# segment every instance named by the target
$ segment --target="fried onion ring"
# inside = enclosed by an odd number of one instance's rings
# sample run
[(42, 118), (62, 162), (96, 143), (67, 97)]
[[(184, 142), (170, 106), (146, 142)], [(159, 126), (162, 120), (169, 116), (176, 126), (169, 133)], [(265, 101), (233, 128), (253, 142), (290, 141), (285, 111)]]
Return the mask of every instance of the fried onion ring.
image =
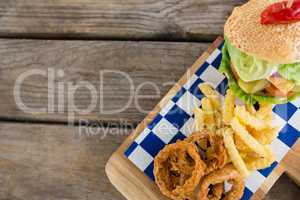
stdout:
[[(197, 148), (201, 156), (201, 159), (207, 164), (206, 173), (207, 174), (215, 170), (220, 169), (226, 165), (228, 158), (226, 149), (224, 145), (224, 142), (222, 137), (216, 134), (212, 133), (207, 130), (203, 130), (202, 132), (198, 132), (194, 133), (185, 140), (186, 141), (190, 143), (193, 143)], [(211, 155), (209, 157), (207, 154), (207, 149), (203, 149), (203, 147), (201, 147), (201, 141), (204, 141), (202, 140), (207, 140), (208, 142), (208, 146), (210, 146), (212, 151), (213, 151)]]
[(155, 180), (159, 188), (164, 195), (174, 200), (178, 200), (189, 199), (193, 196), (193, 193), (198, 184), (199, 184), (200, 180), (204, 174), (206, 166), (205, 164), (201, 159), (194, 145), (184, 141), (180, 141), (175, 144), (168, 145), (155, 157), (154, 162), (154, 172)]
[(220, 200), (222, 197), (223, 192), (224, 194), (224, 184), (222, 183), (218, 183), (220, 184), (217, 184), (213, 186), (212, 187), (212, 193), (208, 195), (208, 199), (213, 200)]
[(215, 171), (204, 177), (201, 184), (200, 190), (198, 196), (198, 200), (217, 200), (221, 199), (218, 192), (217, 196), (215, 191), (214, 195), (212, 197), (208, 195), (209, 193), (209, 189), (212, 184), (213, 188), (217, 186), (220, 187), (219, 185), (220, 183), (224, 187), (225, 180), (232, 184), (232, 188), (229, 192), (225, 194), (224, 200), (235, 200), (239, 199), (243, 196), (244, 190), (244, 181), (242, 175), (236, 170), (232, 164), (228, 164), (230, 165), (227, 165), (223, 168), (219, 170)]

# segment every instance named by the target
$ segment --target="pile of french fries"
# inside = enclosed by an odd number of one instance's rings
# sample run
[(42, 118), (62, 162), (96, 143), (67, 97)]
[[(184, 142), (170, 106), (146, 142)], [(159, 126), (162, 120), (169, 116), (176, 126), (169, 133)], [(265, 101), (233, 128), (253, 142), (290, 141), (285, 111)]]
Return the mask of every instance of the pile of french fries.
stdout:
[(278, 135), (279, 129), (272, 124), (272, 105), (260, 105), (260, 107), (257, 111), (252, 105), (236, 105), (236, 98), (230, 89), (227, 92), (223, 103), (221, 103), (221, 97), (218, 92), (213, 89), (209, 84), (201, 84), (199, 87), (201, 91), (205, 96), (202, 100), (202, 108), (196, 108), (194, 112), (195, 116), (195, 131), (209, 130), (219, 135), (223, 136), (225, 146), (227, 150), (230, 160), (240, 173), (245, 177), (250, 176), (250, 171), (267, 168), (276, 160), (269, 145)]

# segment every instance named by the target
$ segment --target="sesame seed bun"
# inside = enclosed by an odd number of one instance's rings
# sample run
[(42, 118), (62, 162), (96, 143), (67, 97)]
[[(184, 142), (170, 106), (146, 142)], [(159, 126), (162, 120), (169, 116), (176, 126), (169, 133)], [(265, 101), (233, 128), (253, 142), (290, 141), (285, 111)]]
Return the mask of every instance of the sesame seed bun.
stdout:
[(276, 2), (280, 2), (283, 0), (251, 0), (247, 3), (234, 9), (232, 14), (229, 18), (225, 25), (224, 32), (225, 35), (233, 45), (242, 51), (248, 54), (272, 63), (285, 64), (300, 62), (300, 22), (296, 22), (287, 24), (263, 25), (260, 22), (260, 15), (268, 6)]

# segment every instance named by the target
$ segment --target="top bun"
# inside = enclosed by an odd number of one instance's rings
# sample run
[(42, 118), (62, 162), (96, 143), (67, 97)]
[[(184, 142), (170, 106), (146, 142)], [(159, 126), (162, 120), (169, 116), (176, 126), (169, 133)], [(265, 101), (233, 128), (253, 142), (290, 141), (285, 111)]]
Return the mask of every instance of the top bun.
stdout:
[(225, 35), (234, 46), (238, 48), (243, 52), (261, 59), (268, 61), (272, 63), (283, 64), (295, 63), (300, 61), (300, 22), (296, 22), (288, 24), (262, 25), (260, 22), (262, 12), (270, 5), (276, 2), (281, 2), (284, 0), (251, 0), (247, 3), (234, 9), (232, 14), (229, 18), (225, 25), (224, 32)]

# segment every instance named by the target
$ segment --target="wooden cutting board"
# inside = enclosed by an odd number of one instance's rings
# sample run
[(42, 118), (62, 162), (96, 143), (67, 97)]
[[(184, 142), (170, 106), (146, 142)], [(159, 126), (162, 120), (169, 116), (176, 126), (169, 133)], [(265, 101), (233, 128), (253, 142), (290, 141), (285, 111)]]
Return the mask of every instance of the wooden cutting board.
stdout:
[[(133, 142), (138, 135), (142, 132), (147, 125), (156, 115), (166, 103), (172, 97), (177, 93), (180, 88), (190, 77), (204, 62), (213, 51), (220, 45), (223, 40), (220, 36), (212, 45), (193, 65), (172, 89), (168, 93), (161, 101), (138, 126), (135, 131), (131, 134), (114, 154), (110, 158), (106, 166), (106, 173), (112, 184), (129, 200), (165, 200), (169, 199), (162, 195), (155, 183), (151, 180), (130, 161), (125, 157), (124, 153)], [(286, 156), (277, 166), (268, 177), (261, 187), (257, 191), (250, 200), (259, 200), (263, 199), (270, 189), (283, 173), (287, 173), (299, 186), (300, 183), (300, 139)]]

